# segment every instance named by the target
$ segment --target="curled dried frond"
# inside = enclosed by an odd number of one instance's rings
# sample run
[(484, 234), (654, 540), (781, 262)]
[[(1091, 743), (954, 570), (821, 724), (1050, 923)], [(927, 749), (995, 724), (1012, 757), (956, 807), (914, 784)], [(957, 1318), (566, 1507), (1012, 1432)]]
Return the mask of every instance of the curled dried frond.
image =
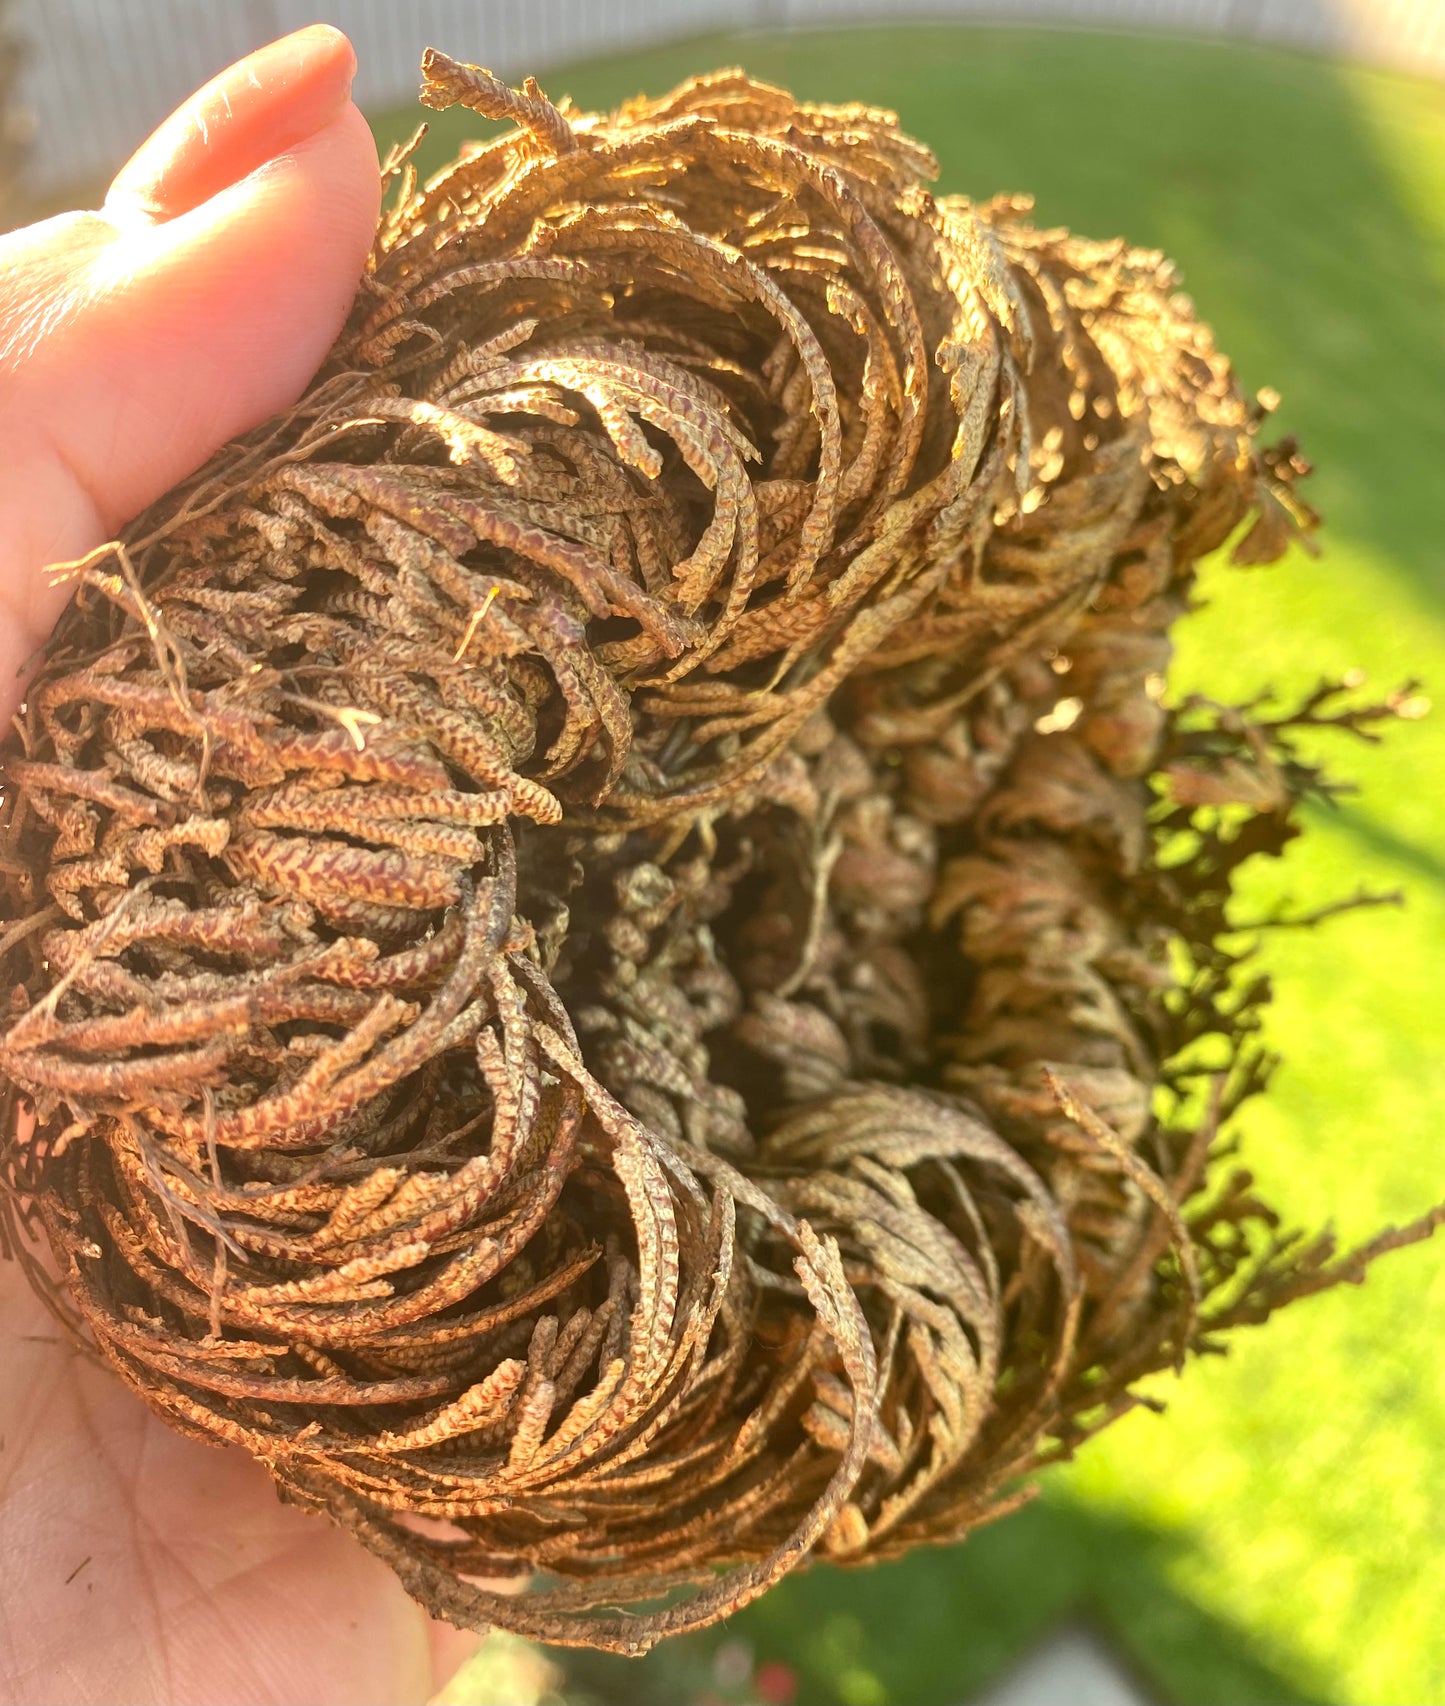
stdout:
[[(1293, 714), (1164, 701), (1169, 639), (1199, 559), (1253, 517), (1235, 556), (1264, 561), (1315, 519), (1295, 494), (1297, 451), (1259, 449), (1252, 409), (1160, 256), (1030, 227), (1023, 203), (933, 199), (928, 155), (874, 109), (815, 107), (729, 71), (601, 118), (429, 53), (425, 99), (515, 123), (419, 189), (404, 172), (347, 328), (296, 409), (235, 444), (73, 573), (77, 586), (6, 752), (1, 854), (11, 1006), (0, 1047), (9, 1111), (5, 1213), (42, 1224), (61, 1273), (56, 1299), (124, 1378), (178, 1428), (255, 1452), (288, 1496), (345, 1524), (437, 1615), (629, 1651), (728, 1613), (814, 1552), (857, 1561), (964, 1534), (1133, 1401), (1136, 1381), (1433, 1226), (1428, 1218), (1349, 1257), (1283, 1234), (1245, 1175), (1210, 1170), (1216, 1135), (1269, 1072), (1256, 1040), (1262, 1001), (1228, 907), (1238, 864), (1293, 837), (1295, 801), (1328, 786), (1295, 734), (1331, 721), (1362, 731), (1410, 701), (1343, 712), (1328, 689)], [(549, 1585), (518, 1599), (476, 1581), (541, 1571)]]

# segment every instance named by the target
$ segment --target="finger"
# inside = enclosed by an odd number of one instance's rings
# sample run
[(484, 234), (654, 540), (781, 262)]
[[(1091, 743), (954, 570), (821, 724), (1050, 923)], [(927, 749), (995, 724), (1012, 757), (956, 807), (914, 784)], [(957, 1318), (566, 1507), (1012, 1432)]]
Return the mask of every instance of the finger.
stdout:
[[(361, 114), (345, 99), (317, 128), (188, 209), (158, 223), (133, 215), (119, 228), (102, 214), (66, 215), (0, 241), (0, 511), (8, 520), (0, 545), (0, 715), (8, 715), (18, 698), (17, 672), (48, 632), (69, 594), (46, 584), (44, 564), (81, 556), (203, 461), (217, 446), (292, 402), (323, 359), (350, 306), (375, 226), (380, 191), (374, 145)], [(291, 128), (278, 114), (298, 87), (314, 118), (324, 77), (287, 81), (266, 124), (256, 106), (216, 141), (235, 167)], [(156, 196), (179, 208), (189, 187), (209, 182), (199, 161), (184, 162)]]
[(475, 1632), (460, 1630), (439, 1621), (429, 1620), (427, 1625), (431, 1666), (431, 1690), (434, 1695), (444, 1689), (460, 1669), (475, 1654), (482, 1638)]
[(144, 142), (113, 180), (103, 211), (116, 224), (170, 219), (199, 205), (273, 158), (317, 132), (347, 102), (356, 59), (346, 35), (329, 25), (313, 25), (271, 43), (226, 69), (182, 105)]

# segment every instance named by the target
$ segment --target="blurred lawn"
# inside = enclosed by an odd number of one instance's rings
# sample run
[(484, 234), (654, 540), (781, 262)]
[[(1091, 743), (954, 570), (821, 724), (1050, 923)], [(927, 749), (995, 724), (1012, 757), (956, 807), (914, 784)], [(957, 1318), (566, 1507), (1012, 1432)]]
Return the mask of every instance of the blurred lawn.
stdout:
[[(899, 27), (786, 36), (717, 38), (550, 73), (544, 85), (591, 107), (731, 62), (811, 97), (887, 104), (938, 152), (944, 189), (1033, 191), (1040, 218), (1167, 248), (1250, 388), (1270, 383), (1285, 395), (1280, 428), (1298, 432), (1319, 468), (1311, 494), (1328, 516), (1327, 555), (1262, 572), (1213, 569), (1205, 590), (1219, 599), (1183, 632), (1177, 683), (1240, 696), (1267, 682), (1298, 690), (1322, 672), (1362, 667), (1379, 686), (1419, 674), (1439, 699), (1445, 686), (1445, 88), (1255, 48), (1110, 35)], [(1103, 1618), (1161, 1692), (1187, 1702), (1445, 1702), (1445, 1246), (1391, 1257), (1363, 1290), (1312, 1301), (1159, 1391), (1170, 1416), (1132, 1415), (1052, 1481), (1042, 1503), (962, 1546), (867, 1572), (817, 1571), (789, 1582), (715, 1636), (674, 1644), (640, 1664), (568, 1658), (568, 1696), (636, 1701), (746, 1698), (737, 1655), (786, 1662), (800, 1675), (803, 1706), (915, 1706), (959, 1700), (1007, 1663), (1029, 1635), (1081, 1604)], [(1259, 875), (1251, 899), (1322, 900), (1364, 884), (1407, 891), (1406, 912), (1374, 911), (1269, 944), (1278, 990), (1271, 1037), (1287, 1058), (1273, 1096), (1248, 1114), (1248, 1157), (1299, 1218), (1358, 1237), (1445, 1194), (1439, 1115), (1445, 1101), (1445, 716), (1439, 714), (1372, 749), (1340, 750), (1337, 765), (1361, 781), (1358, 799), (1318, 821), (1285, 863)], [(445, 114), (427, 140), (432, 165), (477, 127), (470, 115)], [(383, 143), (413, 128), (409, 112), (377, 122)], [(478, 1675), (452, 1698), (503, 1699)]]

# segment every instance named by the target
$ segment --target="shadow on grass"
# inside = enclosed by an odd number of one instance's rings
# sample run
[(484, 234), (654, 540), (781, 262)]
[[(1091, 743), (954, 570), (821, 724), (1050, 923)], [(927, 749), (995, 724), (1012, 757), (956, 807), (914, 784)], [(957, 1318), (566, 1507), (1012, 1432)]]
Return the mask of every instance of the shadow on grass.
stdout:
[(1371, 812), (1355, 806), (1344, 805), (1330, 816), (1363, 848), (1388, 859), (1413, 875), (1445, 890), (1445, 849), (1423, 845), (1398, 833)]
[[(1052, 1498), (976, 1534), (962, 1546), (918, 1552), (898, 1562), (854, 1571), (822, 1566), (791, 1578), (719, 1629), (665, 1645), (640, 1662), (591, 1654), (553, 1654), (567, 1674), (566, 1699), (630, 1706), (665, 1706), (733, 1698), (719, 1681), (744, 1644), (753, 1670), (780, 1663), (797, 1675), (797, 1706), (961, 1706), (1013, 1664), (1029, 1643), (1076, 1616), (1102, 1628), (1115, 1647), (1136, 1667), (1152, 1700), (1188, 1700), (1191, 1706), (1325, 1706), (1324, 1695), (1305, 1692), (1252, 1649), (1247, 1634), (1218, 1620), (1169, 1587), (1171, 1568), (1191, 1547), (1190, 1537), (1165, 1535)], [(1172, 1692), (1153, 1656), (1166, 1649), (1193, 1653), (1185, 1696)]]

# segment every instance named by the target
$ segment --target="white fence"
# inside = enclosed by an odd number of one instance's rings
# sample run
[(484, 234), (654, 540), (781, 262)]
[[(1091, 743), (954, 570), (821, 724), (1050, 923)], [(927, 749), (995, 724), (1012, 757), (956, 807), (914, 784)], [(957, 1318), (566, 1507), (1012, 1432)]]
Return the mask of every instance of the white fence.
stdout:
[(19, 94), (36, 121), (29, 187), (38, 195), (107, 178), (156, 122), (223, 65), (266, 39), (322, 17), (347, 30), (358, 48), (357, 99), (374, 107), (401, 104), (415, 94), (420, 50), (430, 42), (506, 74), (538, 70), (594, 54), (712, 31), (814, 26), (871, 19), (949, 18), (1226, 34), (1346, 56), (1445, 78), (1445, 0), (19, 0), (14, 25), (28, 52)]

